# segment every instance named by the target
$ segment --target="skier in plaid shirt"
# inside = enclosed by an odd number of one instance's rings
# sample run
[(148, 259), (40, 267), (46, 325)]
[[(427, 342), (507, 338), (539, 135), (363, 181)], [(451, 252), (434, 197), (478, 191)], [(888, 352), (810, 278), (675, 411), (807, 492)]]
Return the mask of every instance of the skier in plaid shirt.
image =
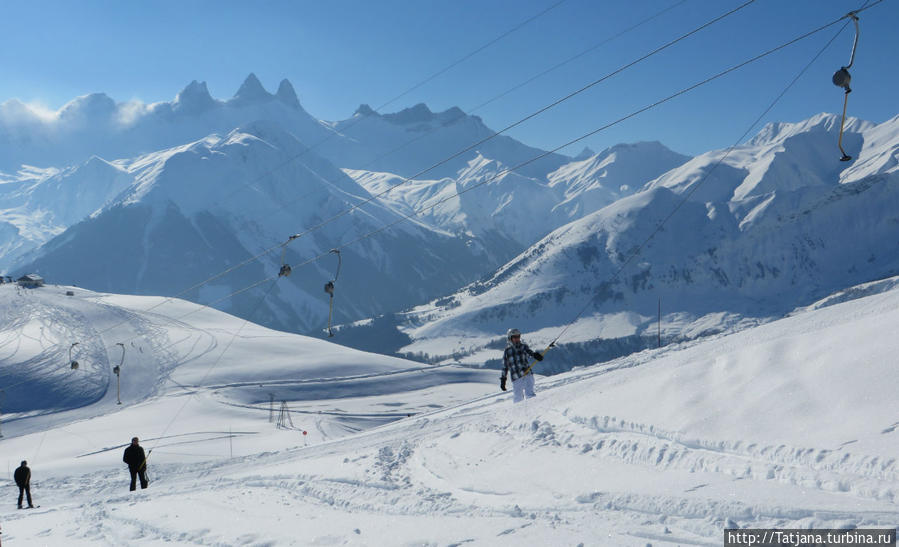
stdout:
[(525, 344), (521, 342), (521, 334), (519, 330), (514, 328), (507, 331), (507, 346), (504, 351), (502, 372), (500, 386), (503, 391), (507, 390), (506, 384), (507, 376), (511, 374), (513, 391), (513, 402), (518, 403), (526, 397), (534, 397), (534, 376), (528, 368), (529, 355), (533, 357), (538, 361), (542, 361), (544, 355), (533, 351)]

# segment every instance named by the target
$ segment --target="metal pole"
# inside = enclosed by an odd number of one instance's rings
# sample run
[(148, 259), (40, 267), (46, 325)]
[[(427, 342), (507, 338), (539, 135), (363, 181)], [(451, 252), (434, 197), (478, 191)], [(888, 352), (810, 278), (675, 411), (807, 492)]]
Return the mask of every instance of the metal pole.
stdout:
[(661, 345), (661, 330), (660, 326), (661, 320), (661, 300), (659, 297), (658, 304), (658, 346), (660, 349)]
[[(5, 391), (1, 389), (0, 390), (0, 406), (2, 406), (2, 403), (5, 396)], [(0, 422), (2, 422), (2, 411), (0, 411)], [(0, 432), (0, 438), (4, 437), (3, 436), (1, 430)]]
[(122, 355), (120, 365), (114, 368), (115, 373), (117, 378), (117, 404), (121, 406), (120, 391), (120, 377), (121, 367), (123, 366), (125, 354), (125, 347), (123, 343), (117, 343), (118, 346), (121, 346), (122, 350)]

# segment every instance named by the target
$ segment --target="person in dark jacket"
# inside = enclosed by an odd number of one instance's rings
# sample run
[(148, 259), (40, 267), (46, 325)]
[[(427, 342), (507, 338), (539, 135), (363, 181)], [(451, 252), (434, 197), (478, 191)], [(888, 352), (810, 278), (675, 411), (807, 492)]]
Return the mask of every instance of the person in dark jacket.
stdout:
[(148, 480), (146, 474), (147, 465), (146, 464), (147, 456), (139, 443), (138, 437), (133, 437), (131, 441), (131, 445), (126, 448), (123, 455), (123, 460), (128, 466), (130, 474), (130, 491), (136, 490), (136, 480), (139, 476), (142, 490), (148, 487)]
[(521, 342), (521, 334), (519, 330), (512, 328), (507, 333), (507, 346), (504, 352), (500, 387), (503, 391), (507, 390), (506, 384), (507, 376), (511, 375), (513, 386), (513, 402), (518, 403), (526, 397), (534, 397), (534, 377), (528, 365), (529, 357), (533, 357), (538, 361), (542, 361), (544, 355), (533, 351), (525, 344)]
[(27, 465), (27, 461), (23, 460), (19, 468), (16, 469), (14, 473), (14, 479), (16, 484), (19, 488), (18, 508), (22, 510), (23, 494), (27, 496), (28, 508), (33, 508), (32, 497), (30, 491), (31, 470)]

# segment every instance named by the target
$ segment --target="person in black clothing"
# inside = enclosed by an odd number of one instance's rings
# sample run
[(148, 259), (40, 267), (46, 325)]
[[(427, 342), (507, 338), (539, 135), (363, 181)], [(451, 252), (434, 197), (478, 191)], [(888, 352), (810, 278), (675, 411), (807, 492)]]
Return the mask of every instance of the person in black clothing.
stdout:
[(142, 447), (140, 446), (138, 437), (133, 437), (130, 445), (126, 448), (123, 455), (123, 460), (128, 466), (131, 478), (130, 485), (130, 491), (136, 490), (136, 480), (139, 476), (142, 490), (148, 487), (148, 480), (146, 474), (146, 461), (147, 457)]
[(22, 510), (23, 494), (27, 495), (28, 508), (34, 508), (30, 491), (30, 486), (31, 470), (27, 465), (27, 461), (23, 460), (19, 468), (16, 469), (14, 473), (14, 479), (19, 489), (18, 508)]

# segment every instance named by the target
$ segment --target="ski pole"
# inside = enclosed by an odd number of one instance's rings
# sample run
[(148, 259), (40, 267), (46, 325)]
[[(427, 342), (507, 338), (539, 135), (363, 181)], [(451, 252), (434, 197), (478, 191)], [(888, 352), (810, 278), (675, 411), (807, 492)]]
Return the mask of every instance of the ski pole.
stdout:
[[(540, 355), (544, 358), (546, 354), (551, 348), (555, 347), (555, 343), (557, 339), (551, 342), (544, 350)], [(527, 368), (522, 376), (525, 376), (530, 373), (532, 369), (535, 364), (540, 361), (535, 359)]]

